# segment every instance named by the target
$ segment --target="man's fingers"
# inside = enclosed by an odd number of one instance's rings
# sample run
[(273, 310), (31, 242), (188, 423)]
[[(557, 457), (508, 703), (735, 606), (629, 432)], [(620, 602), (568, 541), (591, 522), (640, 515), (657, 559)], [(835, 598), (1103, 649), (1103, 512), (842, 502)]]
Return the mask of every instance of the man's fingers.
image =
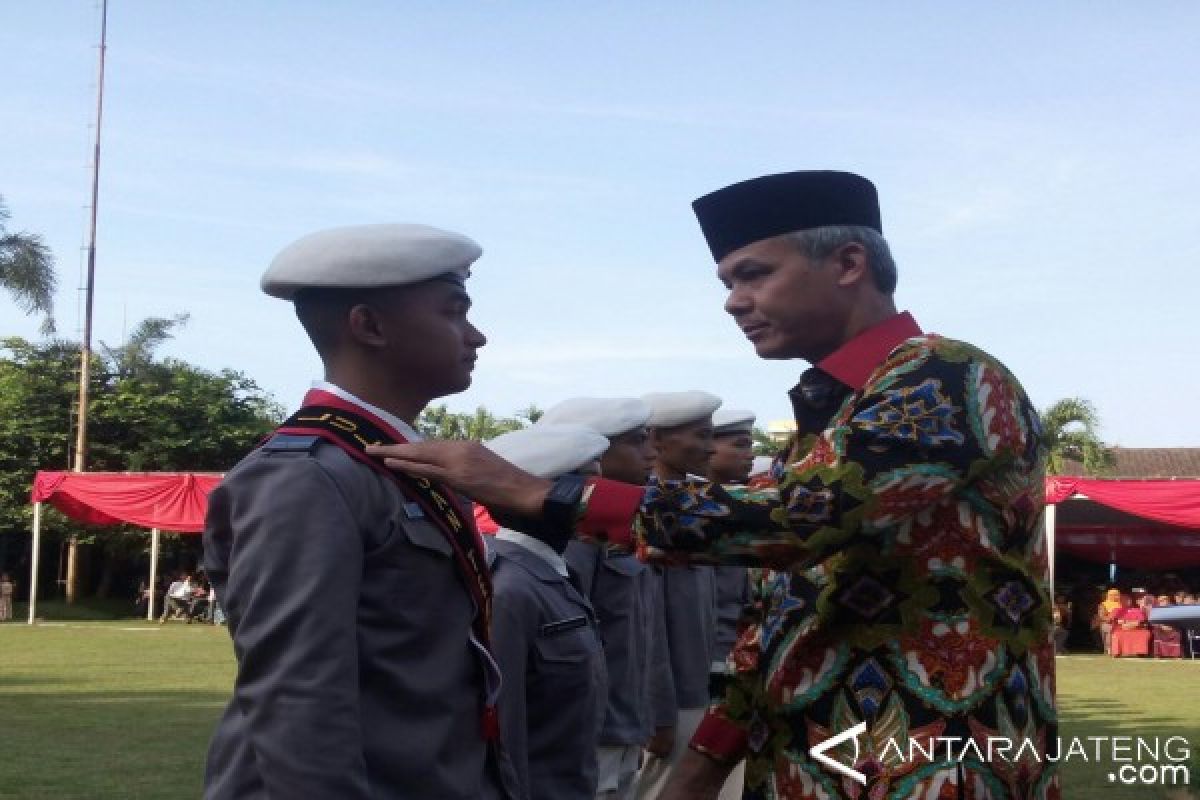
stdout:
[(444, 481), (447, 471), (435, 465), (423, 462), (418, 462), (397, 458), (389, 457), (384, 459), (384, 463), (388, 468), (417, 477), (438, 481)]
[(366, 446), (366, 452), (370, 455), (378, 457), (388, 457), (408, 459), (424, 459), (436, 452), (423, 447), (423, 443), (411, 443), (407, 444), (371, 445)]

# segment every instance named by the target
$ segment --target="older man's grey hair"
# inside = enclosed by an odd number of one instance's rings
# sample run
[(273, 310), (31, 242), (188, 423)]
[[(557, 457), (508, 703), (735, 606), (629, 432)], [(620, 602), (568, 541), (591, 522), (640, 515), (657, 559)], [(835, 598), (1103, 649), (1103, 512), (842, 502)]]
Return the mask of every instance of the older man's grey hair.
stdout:
[(846, 244), (855, 243), (862, 245), (867, 254), (870, 271), (877, 288), (886, 295), (894, 294), (898, 279), (897, 269), (888, 244), (880, 233), (871, 228), (863, 226), (825, 226), (791, 233), (789, 237), (802, 254), (814, 261), (821, 261)]

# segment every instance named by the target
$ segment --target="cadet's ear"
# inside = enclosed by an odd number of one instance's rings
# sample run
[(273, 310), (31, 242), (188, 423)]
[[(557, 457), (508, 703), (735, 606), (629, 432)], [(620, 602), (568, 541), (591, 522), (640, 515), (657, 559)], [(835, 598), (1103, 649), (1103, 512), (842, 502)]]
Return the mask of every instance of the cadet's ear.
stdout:
[(350, 339), (356, 343), (370, 347), (380, 347), (386, 345), (386, 341), (381, 316), (375, 308), (365, 303), (360, 303), (352, 306), (347, 313), (347, 328)]

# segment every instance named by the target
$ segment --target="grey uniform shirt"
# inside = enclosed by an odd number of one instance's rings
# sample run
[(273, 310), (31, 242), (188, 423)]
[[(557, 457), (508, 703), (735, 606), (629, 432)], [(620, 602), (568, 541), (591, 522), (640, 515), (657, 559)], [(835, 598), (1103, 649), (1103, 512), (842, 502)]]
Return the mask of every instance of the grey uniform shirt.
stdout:
[(512, 786), (511, 766), (484, 740), (480, 721), (486, 685), (484, 663), (468, 635), (477, 610), (457, 570), (449, 540), (432, 522), (416, 512), (392, 481), (356, 461), (338, 447), (312, 437), (275, 437), (232, 470), (211, 496), (204, 538), (204, 566), (227, 614), (238, 665), (234, 696), (217, 728), (208, 753), (205, 796), (212, 799), (295, 798), (441, 800), (494, 800), (512, 796), (501, 785)]
[(661, 588), (652, 568), (630, 554), (610, 553), (600, 544), (571, 540), (563, 556), (578, 577), (581, 589), (591, 602), (597, 615), (608, 675), (608, 690), (604, 723), (599, 744), (611, 746), (644, 745), (654, 733), (656, 719), (653, 690), (665, 683), (668, 688), (659, 690), (660, 695), (670, 693), (669, 706), (674, 709), (673, 691), (665, 649), (654, 646), (656, 630), (664, 637)]
[(501, 736), (528, 800), (593, 800), (597, 784), (596, 744), (604, 709), (605, 683), (604, 660), (592, 607), (576, 588), (541, 555), (516, 542), (497, 537), (488, 542), (495, 592), (491, 642), (503, 676), (500, 704)]
[(738, 623), (746, 606), (750, 603), (750, 590), (747, 568), (738, 566), (719, 566), (714, 568), (716, 587), (716, 630), (711, 658), (713, 668), (719, 671), (724, 671), (724, 664), (737, 640), (738, 630)]
[(709, 677), (716, 630), (716, 589), (714, 568), (706, 566), (672, 566), (663, 570), (661, 579), (666, 633), (666, 646), (669, 652), (670, 672), (673, 679), (675, 699), (678, 709), (694, 709), (707, 707), (710, 701), (709, 690)]

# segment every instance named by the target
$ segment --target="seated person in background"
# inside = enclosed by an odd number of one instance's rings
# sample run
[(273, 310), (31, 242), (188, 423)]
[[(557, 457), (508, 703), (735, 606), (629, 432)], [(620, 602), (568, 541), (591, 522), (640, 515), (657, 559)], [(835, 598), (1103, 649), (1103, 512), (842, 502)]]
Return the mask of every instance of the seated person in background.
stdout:
[(1134, 630), (1148, 627), (1148, 617), (1143, 606), (1143, 600), (1146, 596), (1144, 591), (1135, 589), (1131, 595), (1122, 595), (1122, 607), (1113, 616), (1113, 621), (1117, 629), (1124, 630)]
[(1132, 655), (1139, 656), (1149, 656), (1151, 651), (1151, 640), (1147, 615), (1140, 602), (1145, 593), (1141, 590), (1135, 590), (1133, 599), (1128, 595), (1122, 595), (1123, 607), (1114, 613), (1112, 617), (1114, 627), (1111, 636), (1111, 655), (1115, 657)]
[(1139, 595), (1135, 595), (1135, 603), (1146, 615), (1148, 620), (1150, 611), (1155, 605), (1155, 596), (1148, 591), (1144, 591)]
[[(524, 799), (533, 800), (594, 800), (597, 789), (597, 743), (606, 708), (605, 661), (593, 607), (577, 588), (578, 577), (571, 574), (561, 554), (543, 541), (504, 526), (504, 519), (497, 519), (501, 526), (487, 543), (494, 590), (491, 636), (494, 654), (503, 678), (499, 703), (500, 737), (516, 770)], [(609, 447), (609, 440), (588, 427), (572, 424), (542, 424), (501, 435), (486, 443), (488, 448), (529, 473), (551, 479), (574, 473), (599, 474), (597, 460)]]
[(189, 624), (196, 618), (207, 621), (210, 610), (209, 596), (210, 588), (207, 582), (202, 580), (193, 585), (191, 596), (188, 601), (187, 618)]
[(136, 612), (139, 616), (147, 613), (149, 603), (152, 592), (147, 582), (143, 579), (139, 584), (135, 598), (135, 606)]
[[(1152, 626), (1153, 646), (1153, 656), (1161, 658), (1182, 658), (1181, 639), (1181, 634), (1178, 629), (1170, 625), (1157, 624)], [(1170, 597), (1164, 594), (1157, 597), (1155, 603), (1157, 607), (1164, 607), (1172, 605)]]
[(177, 616), (188, 614), (193, 588), (190, 574), (182, 573), (178, 579), (170, 584), (164, 600), (164, 609), (160, 620), (160, 624), (164, 623), (171, 615)]

